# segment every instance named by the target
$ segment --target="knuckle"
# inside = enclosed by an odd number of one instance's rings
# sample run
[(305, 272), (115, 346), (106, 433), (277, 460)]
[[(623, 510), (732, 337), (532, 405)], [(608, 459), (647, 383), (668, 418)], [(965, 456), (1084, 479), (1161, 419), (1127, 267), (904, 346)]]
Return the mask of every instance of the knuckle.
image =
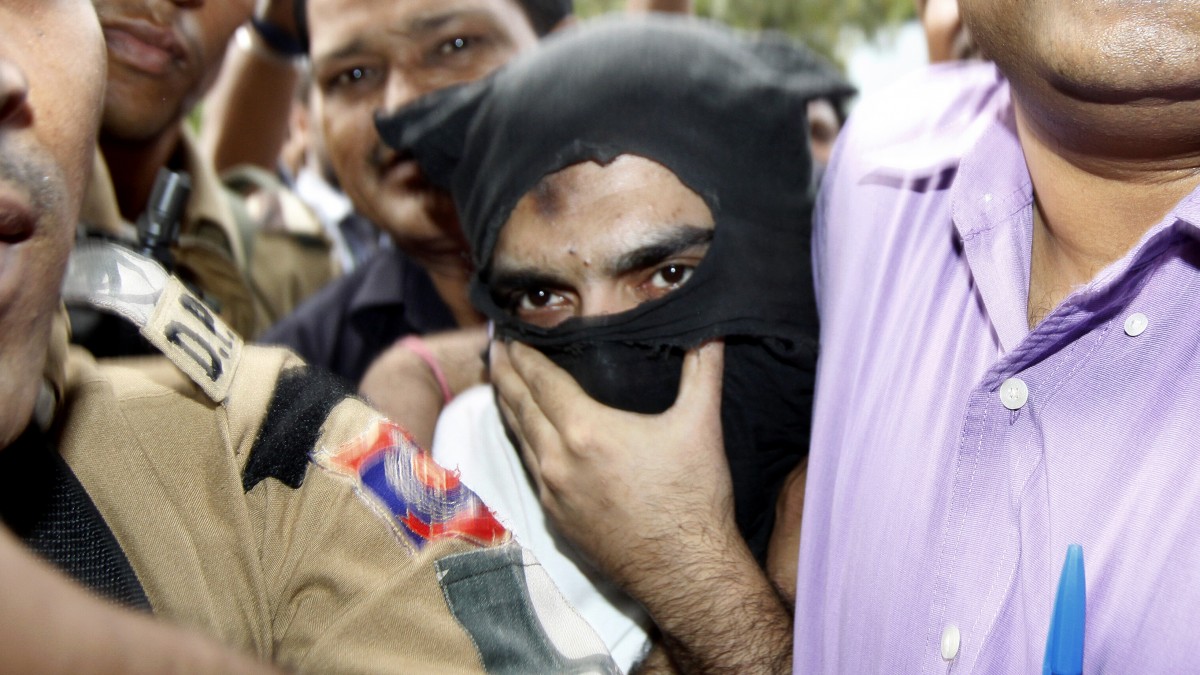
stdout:
[(579, 424), (575, 424), (567, 427), (563, 432), (563, 440), (565, 445), (572, 451), (579, 454), (591, 452), (597, 449), (596, 437), (591, 428)]

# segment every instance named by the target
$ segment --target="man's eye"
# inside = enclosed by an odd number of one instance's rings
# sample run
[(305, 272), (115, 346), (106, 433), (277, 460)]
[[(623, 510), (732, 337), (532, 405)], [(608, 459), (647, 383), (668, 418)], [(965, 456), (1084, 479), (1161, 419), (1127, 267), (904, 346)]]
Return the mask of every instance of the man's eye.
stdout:
[(557, 294), (544, 289), (537, 289), (521, 294), (519, 297), (517, 310), (531, 311), (541, 309), (561, 303), (563, 299)]
[(445, 41), (438, 46), (438, 54), (446, 56), (463, 51), (473, 46), (477, 40), (474, 37), (460, 36)]
[(651, 285), (655, 288), (660, 289), (672, 289), (681, 286), (689, 280), (693, 273), (695, 267), (679, 264), (669, 264), (659, 269), (650, 280)]
[(328, 86), (331, 89), (335, 89), (354, 85), (363, 81), (372, 75), (372, 70), (365, 67), (352, 67), (340, 72), (329, 81)]

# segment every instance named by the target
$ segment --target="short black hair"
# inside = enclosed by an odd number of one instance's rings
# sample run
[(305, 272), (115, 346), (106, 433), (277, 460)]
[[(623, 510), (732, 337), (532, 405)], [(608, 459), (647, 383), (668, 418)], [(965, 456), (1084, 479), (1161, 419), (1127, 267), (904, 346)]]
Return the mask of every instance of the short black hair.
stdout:
[[(561, 21), (573, 13), (573, 0), (514, 0), (521, 6), (530, 22), (531, 26), (539, 37), (544, 37), (554, 29)], [(309, 48), (309, 36), (307, 14), (307, 0), (296, 0), (294, 6), (295, 14), (294, 18), (299, 41), (307, 54)]]

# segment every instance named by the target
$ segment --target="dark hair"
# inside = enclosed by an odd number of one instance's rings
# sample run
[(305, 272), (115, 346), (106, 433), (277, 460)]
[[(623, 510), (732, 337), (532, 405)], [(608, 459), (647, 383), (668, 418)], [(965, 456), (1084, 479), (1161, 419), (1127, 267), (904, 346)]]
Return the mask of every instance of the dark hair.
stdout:
[[(573, 13), (573, 0), (514, 0), (522, 8), (535, 32), (539, 37), (543, 37), (564, 19)], [(295, 15), (294, 19), (300, 44), (304, 47), (304, 51), (308, 53), (309, 45), (309, 36), (307, 14), (307, 0), (296, 0), (294, 6)]]

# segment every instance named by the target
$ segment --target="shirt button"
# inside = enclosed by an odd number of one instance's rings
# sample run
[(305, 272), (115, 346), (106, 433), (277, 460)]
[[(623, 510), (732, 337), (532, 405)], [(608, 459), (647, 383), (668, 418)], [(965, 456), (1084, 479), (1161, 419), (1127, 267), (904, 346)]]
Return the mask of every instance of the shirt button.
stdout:
[(1000, 397), (1003, 404), (1007, 409), (1014, 411), (1021, 409), (1025, 404), (1028, 398), (1028, 389), (1026, 384), (1019, 378), (1009, 378), (1003, 382), (1000, 388)]
[(1142, 334), (1148, 326), (1148, 318), (1143, 313), (1134, 313), (1127, 318), (1124, 325), (1124, 329), (1127, 335), (1131, 337), (1136, 337)]
[(949, 624), (944, 629), (942, 633), (940, 646), (942, 658), (948, 662), (955, 659), (959, 650), (961, 638), (959, 628), (953, 624)]

